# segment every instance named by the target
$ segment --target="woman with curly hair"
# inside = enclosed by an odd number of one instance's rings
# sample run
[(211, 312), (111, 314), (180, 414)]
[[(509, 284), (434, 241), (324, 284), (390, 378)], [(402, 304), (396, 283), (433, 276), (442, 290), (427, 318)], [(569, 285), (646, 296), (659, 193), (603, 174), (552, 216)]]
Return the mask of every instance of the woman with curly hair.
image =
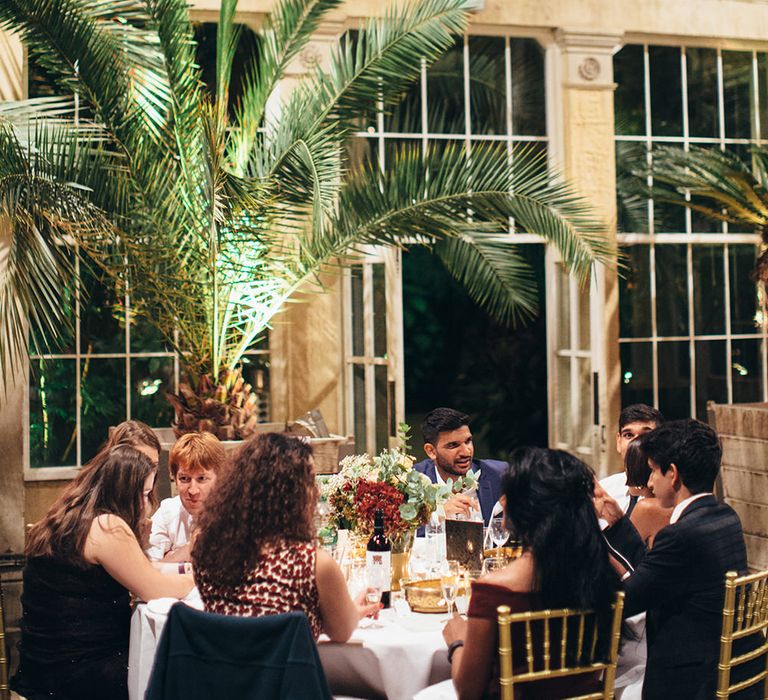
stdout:
[[(445, 627), (444, 636), (448, 644), (454, 685), (461, 700), (499, 697), (497, 606), (507, 605), (515, 612), (559, 608), (594, 609), (608, 618), (621, 581), (609, 562), (608, 549), (599, 527), (593, 504), (594, 475), (588, 466), (566, 452), (539, 448), (522, 448), (511, 455), (508, 470), (502, 480), (502, 499), (509, 528), (523, 544), (523, 555), (503, 569), (493, 572), (473, 583), (468, 619), (453, 618)], [(601, 689), (595, 675), (577, 678), (554, 679), (527, 684), (521, 697), (551, 700), (589, 693)]]
[(305, 612), (315, 638), (323, 631), (334, 641), (347, 641), (361, 618), (378, 611), (378, 604), (364, 604), (364, 592), (356, 602), (350, 598), (341, 570), (329, 555), (316, 545), (314, 518), (318, 495), (315, 479), (311, 445), (303, 441), (275, 433), (254, 435), (240, 450), (226, 475), (208, 499), (200, 517), (198, 535), (193, 544), (192, 555), (195, 579), (207, 611), (228, 615), (259, 616), (295, 611)]
[(33, 526), (28, 537), (22, 599), (23, 611), (19, 669), (11, 687), (29, 700), (46, 699), (120, 700), (127, 697), (127, 673), (130, 620), (130, 593), (144, 600), (161, 597), (183, 598), (193, 587), (192, 576), (167, 576), (154, 569), (139, 546), (140, 530), (152, 504), (156, 465), (149, 457), (130, 446), (122, 445), (102, 449), (53, 504), (44, 518)]

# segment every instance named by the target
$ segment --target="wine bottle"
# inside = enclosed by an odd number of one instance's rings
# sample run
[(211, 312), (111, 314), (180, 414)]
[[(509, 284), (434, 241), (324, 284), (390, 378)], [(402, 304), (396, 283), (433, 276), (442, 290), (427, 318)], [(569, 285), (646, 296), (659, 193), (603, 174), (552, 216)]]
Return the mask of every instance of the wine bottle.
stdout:
[(391, 570), (391, 545), (384, 532), (384, 524), (383, 511), (377, 509), (374, 514), (374, 531), (367, 545), (366, 562), (368, 581), (380, 588), (381, 592), (381, 602), (386, 609), (390, 606)]

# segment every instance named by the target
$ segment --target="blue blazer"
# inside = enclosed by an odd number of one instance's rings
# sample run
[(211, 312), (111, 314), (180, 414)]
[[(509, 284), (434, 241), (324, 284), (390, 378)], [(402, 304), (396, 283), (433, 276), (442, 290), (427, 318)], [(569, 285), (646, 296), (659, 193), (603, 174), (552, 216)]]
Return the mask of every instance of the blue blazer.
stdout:
[[(501, 495), (501, 478), (508, 468), (508, 462), (496, 460), (472, 460), (472, 471), (481, 470), (478, 482), (478, 498), (483, 518), (487, 524), (490, 520), (493, 508)], [(415, 464), (414, 469), (428, 476), (433, 483), (437, 482), (436, 466), (433, 460), (426, 459)]]

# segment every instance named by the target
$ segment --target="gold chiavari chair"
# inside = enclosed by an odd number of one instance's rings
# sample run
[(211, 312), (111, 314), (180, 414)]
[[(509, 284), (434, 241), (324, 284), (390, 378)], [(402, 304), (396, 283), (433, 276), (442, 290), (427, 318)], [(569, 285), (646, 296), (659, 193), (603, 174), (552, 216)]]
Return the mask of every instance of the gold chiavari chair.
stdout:
[[(739, 577), (736, 572), (727, 572), (726, 579), (716, 697), (718, 700), (729, 698), (732, 694), (761, 682), (763, 683), (763, 697), (768, 699), (768, 643), (765, 636), (768, 631), (768, 570)], [(757, 672), (734, 683), (731, 682), (732, 672), (739, 667), (761, 657), (765, 657), (760, 664), (756, 663)], [(751, 635), (755, 636), (754, 643), (747, 646), (753, 647), (734, 657), (734, 643)]]
[[(602, 672), (603, 691), (574, 697), (573, 700), (610, 700), (613, 696), (624, 600), (624, 592), (619, 592), (613, 605), (611, 618), (601, 625), (595, 611), (562, 609), (537, 611), (512, 614), (508, 606), (498, 606), (501, 700), (513, 700), (515, 684)], [(523, 667), (514, 668), (513, 629), (521, 631), (525, 649)]]

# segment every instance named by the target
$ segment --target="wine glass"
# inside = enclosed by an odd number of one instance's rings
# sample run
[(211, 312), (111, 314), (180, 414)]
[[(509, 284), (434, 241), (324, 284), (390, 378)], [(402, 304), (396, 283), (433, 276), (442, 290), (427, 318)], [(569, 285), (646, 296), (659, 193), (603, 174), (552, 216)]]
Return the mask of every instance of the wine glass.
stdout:
[(482, 574), (486, 575), (492, 572), (504, 568), (508, 562), (504, 558), (500, 557), (488, 557), (483, 560), (482, 569)]
[(500, 547), (504, 545), (509, 538), (510, 533), (506, 526), (505, 520), (503, 516), (491, 518), (489, 526), (491, 537), (496, 547)]
[(453, 605), (458, 591), (459, 581), (459, 562), (452, 560), (447, 560), (442, 564), (440, 581), (442, 594), (448, 606), (448, 614), (449, 620), (452, 616), (453, 610)]
[(470, 596), (470, 582), (466, 572), (465, 572), (460, 581), (459, 586), (455, 600), (456, 611), (463, 617), (465, 617), (468, 611)]

